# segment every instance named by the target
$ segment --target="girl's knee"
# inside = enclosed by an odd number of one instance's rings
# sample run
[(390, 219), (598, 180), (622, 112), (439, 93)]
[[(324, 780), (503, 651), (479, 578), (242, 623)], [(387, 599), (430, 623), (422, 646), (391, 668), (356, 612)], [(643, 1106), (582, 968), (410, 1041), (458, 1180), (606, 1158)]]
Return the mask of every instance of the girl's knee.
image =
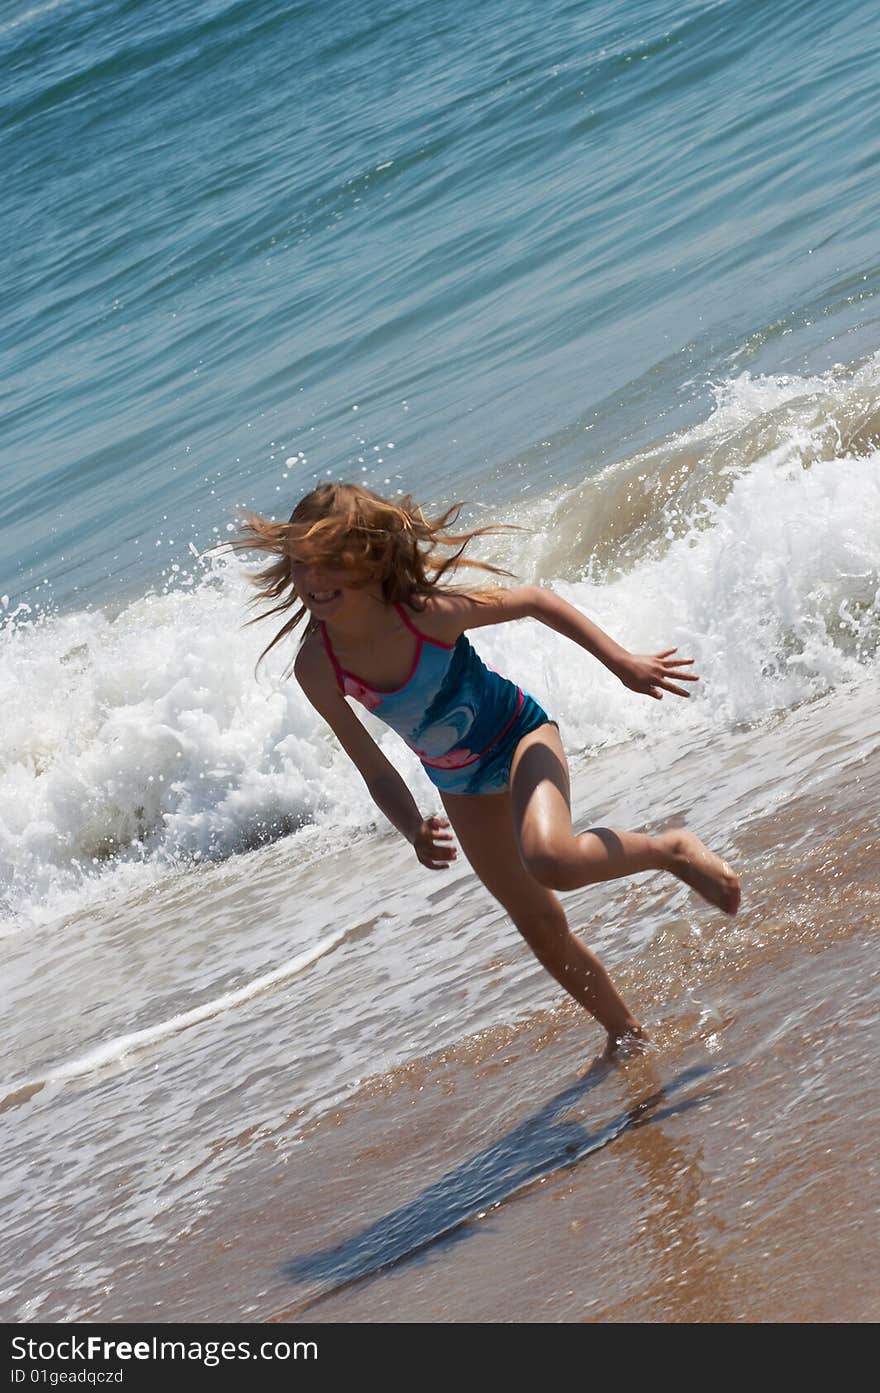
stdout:
[(569, 843), (537, 836), (522, 839), (521, 858), (526, 869), (539, 884), (549, 889), (564, 889), (567, 885), (566, 871), (572, 852), (575, 848), (573, 840)]

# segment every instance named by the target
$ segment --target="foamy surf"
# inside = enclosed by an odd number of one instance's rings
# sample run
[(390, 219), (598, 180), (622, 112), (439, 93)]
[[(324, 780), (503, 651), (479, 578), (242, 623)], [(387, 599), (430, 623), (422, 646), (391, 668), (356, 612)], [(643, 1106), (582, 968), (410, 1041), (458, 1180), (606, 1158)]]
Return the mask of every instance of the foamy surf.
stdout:
[(274, 969), (262, 974), (243, 986), (152, 1026), (113, 1038), (77, 1057), (50, 1067), (38, 1078), (16, 1081), (0, 1087), (0, 1113), (25, 1102), (47, 1087), (87, 1076), (109, 1067), (124, 1067), (132, 1057), (201, 1023), (243, 1005), (280, 984), (288, 981), (334, 950), (350, 936), (351, 930), (345, 929), (328, 936)]
[[(702, 679), (688, 703), (668, 698), (661, 707), (623, 691), (595, 661), (537, 623), (478, 631), (474, 640), (489, 661), (531, 690), (558, 719), (572, 754), (661, 730), (688, 736), (759, 719), (866, 676), (880, 641), (880, 358), (810, 378), (742, 376), (721, 385), (708, 420), (557, 498), (544, 500), (519, 518), (533, 529), (496, 544), (495, 556), (526, 580), (541, 578), (632, 649), (645, 652), (672, 645), (695, 660)], [(250, 592), (243, 563), (220, 555), (189, 575), (166, 571), (163, 589), (130, 603), (112, 619), (100, 611), (6, 615), (0, 698), (6, 715), (0, 762), (0, 871), (5, 931), (77, 909), (112, 887), (132, 885), (310, 828), (309, 845), (374, 830), (378, 816), (360, 779), (294, 683), (279, 680), (288, 652), (254, 681), (254, 665), (272, 627), (242, 627)], [(369, 727), (408, 781), (428, 792), (415, 757), (371, 719)], [(598, 529), (593, 503), (604, 498)]]

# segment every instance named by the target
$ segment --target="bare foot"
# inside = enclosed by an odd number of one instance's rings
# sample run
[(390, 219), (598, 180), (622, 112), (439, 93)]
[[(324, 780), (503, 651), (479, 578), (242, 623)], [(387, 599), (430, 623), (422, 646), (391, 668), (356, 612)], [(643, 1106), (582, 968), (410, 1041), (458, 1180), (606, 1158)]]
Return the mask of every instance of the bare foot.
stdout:
[(605, 1061), (626, 1059), (634, 1055), (646, 1053), (650, 1047), (650, 1038), (645, 1030), (640, 1026), (620, 1032), (608, 1032), (605, 1050), (600, 1058)]
[(730, 916), (736, 914), (740, 903), (741, 891), (739, 879), (727, 863), (706, 848), (696, 835), (688, 831), (676, 830), (667, 833), (661, 838), (670, 857), (669, 869), (710, 903), (717, 906)]

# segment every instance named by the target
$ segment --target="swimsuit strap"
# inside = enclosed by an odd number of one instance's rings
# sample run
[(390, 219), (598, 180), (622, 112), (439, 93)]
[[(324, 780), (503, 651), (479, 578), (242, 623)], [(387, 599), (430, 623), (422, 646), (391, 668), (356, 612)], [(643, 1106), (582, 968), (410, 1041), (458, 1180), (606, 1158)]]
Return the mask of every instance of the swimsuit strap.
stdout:
[[(395, 610), (404, 624), (418, 640), (410, 674), (403, 686), (408, 685), (417, 670), (425, 642), (440, 649), (452, 650), (456, 645), (446, 643), (423, 634), (409, 619), (401, 605), (397, 603)], [(332, 646), (325, 623), (321, 620), (320, 629), (325, 650), (333, 666), (340, 691), (345, 695), (345, 672), (341, 667)], [(373, 688), (352, 674), (347, 674), (361, 685), (384, 695), (391, 695), (400, 688), (389, 691)]]
[(432, 638), (424, 633), (414, 625), (405, 612), (401, 604), (396, 604), (395, 610), (405, 625), (418, 639), (420, 644), (427, 643), (435, 647), (449, 650), (454, 648), (456, 644), (449, 644), (437, 639)]
[(406, 614), (401, 604), (396, 604), (395, 609), (398, 615), (405, 625), (420, 641), (424, 641), (425, 637), (420, 631), (412, 622)]
[(337, 659), (328, 635), (325, 623), (321, 620), (320, 628), (325, 650), (333, 666), (340, 691), (344, 693), (344, 678), (343, 671), (340, 666)]

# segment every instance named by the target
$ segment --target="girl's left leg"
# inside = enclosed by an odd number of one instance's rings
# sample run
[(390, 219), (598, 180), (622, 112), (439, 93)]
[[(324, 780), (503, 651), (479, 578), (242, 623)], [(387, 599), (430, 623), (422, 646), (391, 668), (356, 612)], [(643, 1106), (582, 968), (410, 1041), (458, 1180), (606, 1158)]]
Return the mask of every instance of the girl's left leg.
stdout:
[(693, 833), (677, 830), (654, 836), (599, 827), (576, 835), (572, 827), (568, 765), (556, 726), (546, 723), (522, 739), (516, 748), (511, 769), (511, 799), (518, 844), (523, 864), (540, 884), (558, 890), (568, 890), (645, 871), (662, 869), (675, 875), (728, 914), (735, 914), (740, 902), (740, 882), (727, 864), (707, 849)]
[(457, 795), (442, 793), (443, 803), (462, 850), (481, 882), (505, 909), (537, 958), (556, 980), (605, 1027), (612, 1047), (625, 1037), (643, 1036), (643, 1029), (615, 988), (602, 963), (570, 929), (562, 906), (554, 892), (540, 884), (525, 868), (520, 857), (515, 835), (509, 794)]

